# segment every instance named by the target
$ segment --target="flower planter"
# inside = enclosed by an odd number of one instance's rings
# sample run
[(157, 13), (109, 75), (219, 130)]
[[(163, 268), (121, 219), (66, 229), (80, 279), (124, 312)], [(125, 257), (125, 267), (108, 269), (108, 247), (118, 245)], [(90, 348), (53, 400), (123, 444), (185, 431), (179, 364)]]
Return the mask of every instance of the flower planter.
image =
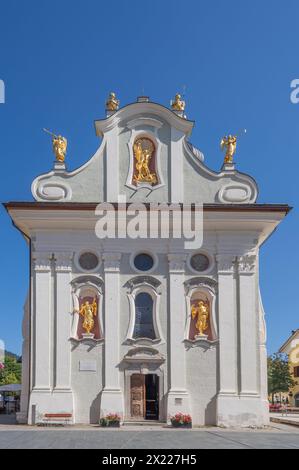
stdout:
[(177, 428), (182, 428), (191, 429), (192, 427), (192, 422), (190, 423), (184, 423), (172, 422), (172, 427)]
[(170, 418), (171, 423), (172, 427), (177, 428), (184, 428), (188, 429), (192, 428), (192, 419), (190, 415), (189, 414), (177, 413), (177, 414), (171, 417)]
[(110, 414), (100, 419), (100, 426), (103, 427), (108, 427), (119, 428), (120, 426), (120, 419), (119, 415), (115, 414)]

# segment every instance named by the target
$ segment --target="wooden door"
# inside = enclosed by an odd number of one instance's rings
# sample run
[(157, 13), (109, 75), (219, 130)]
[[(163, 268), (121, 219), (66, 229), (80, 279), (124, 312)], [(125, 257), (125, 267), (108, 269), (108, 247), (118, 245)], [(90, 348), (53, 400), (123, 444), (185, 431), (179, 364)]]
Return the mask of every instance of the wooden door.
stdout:
[(145, 419), (145, 376), (141, 374), (133, 374), (131, 377), (131, 417), (135, 419)]

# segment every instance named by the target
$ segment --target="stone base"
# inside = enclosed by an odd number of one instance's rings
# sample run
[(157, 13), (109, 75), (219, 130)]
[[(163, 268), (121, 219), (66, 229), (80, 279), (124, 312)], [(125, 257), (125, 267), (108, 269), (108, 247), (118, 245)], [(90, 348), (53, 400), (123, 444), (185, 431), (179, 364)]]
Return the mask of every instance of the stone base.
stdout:
[(199, 335), (195, 335), (194, 338), (196, 340), (201, 340), (199, 339), (206, 340), (208, 339), (208, 335), (202, 334), (203, 335), (197, 334)]
[(92, 333), (82, 333), (82, 338), (85, 339), (94, 339), (94, 336), (96, 336)]
[(221, 171), (235, 171), (235, 164), (233, 163), (224, 163), (222, 166)]
[(167, 397), (167, 423), (171, 425), (170, 417), (175, 415), (176, 413), (191, 414), (190, 400), (189, 391), (182, 389), (180, 390), (169, 390)]
[(55, 390), (51, 392), (47, 390), (33, 390), (30, 395), (29, 407), (28, 416), (28, 424), (33, 425), (43, 421), (43, 415), (46, 413), (68, 413), (72, 414), (72, 422), (76, 421), (75, 420), (75, 414), (73, 394), (71, 390), (67, 389), (60, 390)]
[(64, 172), (66, 171), (66, 167), (65, 162), (60, 162), (56, 160), (54, 162), (54, 171), (57, 172)]
[(229, 395), (219, 394), (217, 398), (217, 426), (224, 427), (261, 427), (269, 425), (269, 416), (268, 405), (266, 408), (264, 400), (259, 397), (247, 395), (242, 396), (234, 395)]
[(100, 414), (99, 418), (105, 416), (110, 413), (116, 413), (120, 415), (122, 422), (124, 417), (124, 399), (122, 391), (119, 389), (105, 388), (102, 392), (101, 397)]

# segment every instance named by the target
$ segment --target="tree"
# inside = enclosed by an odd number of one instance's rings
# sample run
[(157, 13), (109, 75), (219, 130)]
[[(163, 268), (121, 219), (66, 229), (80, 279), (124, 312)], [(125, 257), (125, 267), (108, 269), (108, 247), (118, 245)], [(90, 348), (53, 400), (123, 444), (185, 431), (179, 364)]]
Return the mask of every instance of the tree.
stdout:
[(9, 355), (6, 355), (5, 358), (4, 362), (3, 367), (0, 368), (0, 385), (5, 385), (15, 383), (21, 383), (21, 369), (22, 365), (21, 364), (17, 362), (17, 357), (13, 357)]
[(275, 393), (287, 392), (297, 383), (293, 380), (289, 366), (288, 359), (286, 355), (280, 353), (276, 353), (268, 357), (268, 391), (272, 396), (272, 401)]

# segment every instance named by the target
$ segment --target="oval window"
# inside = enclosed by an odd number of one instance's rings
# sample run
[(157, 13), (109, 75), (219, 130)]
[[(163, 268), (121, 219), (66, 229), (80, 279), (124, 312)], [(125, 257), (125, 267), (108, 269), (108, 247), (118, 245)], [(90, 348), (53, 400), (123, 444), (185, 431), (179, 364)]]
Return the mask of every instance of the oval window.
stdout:
[(153, 257), (150, 255), (146, 253), (141, 253), (137, 255), (136, 255), (134, 259), (134, 265), (137, 270), (142, 271), (148, 271), (153, 268), (154, 262)]
[(85, 252), (79, 256), (79, 263), (80, 267), (84, 270), (90, 271), (95, 269), (98, 266), (99, 262), (99, 258), (94, 253), (90, 252)]
[(209, 267), (210, 263), (209, 259), (206, 255), (199, 253), (192, 256), (190, 262), (192, 269), (198, 272), (202, 272), (206, 271)]

